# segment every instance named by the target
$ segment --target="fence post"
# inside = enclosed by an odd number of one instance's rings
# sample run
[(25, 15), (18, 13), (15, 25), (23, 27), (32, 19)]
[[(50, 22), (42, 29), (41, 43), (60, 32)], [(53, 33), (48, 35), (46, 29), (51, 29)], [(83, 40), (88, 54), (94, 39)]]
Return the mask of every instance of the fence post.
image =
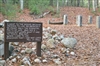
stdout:
[(89, 16), (88, 19), (88, 24), (92, 24), (92, 16)]
[(63, 19), (63, 23), (64, 25), (68, 24), (67, 15), (64, 15)]
[(99, 28), (100, 28), (100, 16), (97, 16), (96, 19), (96, 27)]
[(81, 27), (82, 25), (82, 16), (80, 15), (78, 15), (76, 19), (76, 24)]

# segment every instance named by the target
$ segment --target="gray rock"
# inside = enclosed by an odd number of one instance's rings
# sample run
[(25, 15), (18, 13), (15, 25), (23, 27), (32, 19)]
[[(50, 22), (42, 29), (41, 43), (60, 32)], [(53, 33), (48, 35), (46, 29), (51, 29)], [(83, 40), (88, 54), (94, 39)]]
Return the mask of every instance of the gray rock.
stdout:
[(62, 63), (59, 58), (57, 59), (53, 59), (53, 62), (58, 65), (60, 65)]
[(75, 55), (75, 52), (70, 52), (71, 55)]
[(58, 58), (60, 56), (56, 54), (51, 57), (53, 58)]
[(4, 66), (6, 61), (4, 60), (0, 60), (0, 65), (3, 66)]
[(24, 54), (25, 54), (25, 50), (21, 50), (21, 53)]
[(54, 41), (55, 43), (54, 39), (48, 39), (47, 43), (46, 44), (48, 48), (55, 48)]
[[(4, 55), (4, 44), (0, 44), (0, 56)], [(14, 46), (13, 46), (9, 44), (9, 49), (10, 55), (11, 55), (14, 49)]]
[(30, 48), (26, 48), (25, 51), (26, 53), (30, 54), (33, 50)]
[(3, 34), (3, 30), (0, 30), (0, 34)]
[(29, 64), (27, 65), (32, 66), (29, 60), (30, 60), (30, 59), (26, 57), (25, 56), (22, 60), (24, 64)]
[(60, 42), (63, 43), (65, 47), (72, 48), (74, 48), (77, 43), (77, 40), (75, 38), (71, 38), (67, 37), (69, 38), (65, 38)]
[(14, 45), (17, 46), (19, 45), (19, 42), (13, 42)]
[(64, 39), (64, 35), (60, 35), (60, 37), (59, 35), (60, 39)]
[(44, 50), (47, 48), (46, 45), (42, 44), (41, 49)]
[(58, 35), (56, 34), (51, 37), (54, 39), (58, 39)]
[(57, 32), (57, 30), (52, 29), (50, 33), (53, 35), (55, 35)]
[(8, 22), (10, 21), (6, 19), (4, 20), (0, 23), (0, 26), (1, 24), (4, 28), (4, 23), (7, 22)]
[(0, 56), (4, 55), (4, 44), (0, 44)]
[(45, 63), (49, 62), (45, 59), (41, 61), (44, 63)]
[(51, 27), (47, 27), (47, 30), (50, 31), (51, 31)]
[(37, 42), (32, 42), (32, 44), (33, 46), (37, 44)]
[(41, 63), (41, 60), (37, 58), (34, 60), (34, 62), (39, 63)]
[(51, 39), (52, 37), (52, 35), (50, 33), (46, 32), (45, 31), (44, 37), (48, 39)]
[(16, 63), (17, 59), (15, 58), (11, 60), (13, 63)]
[(9, 44), (9, 50), (10, 54), (9, 52), (10, 55), (13, 53), (14, 47), (13, 45)]
[(0, 40), (4, 41), (4, 34), (0, 34)]
[(65, 48), (61, 48), (60, 51), (61, 49), (61, 53), (64, 53), (68, 50)]

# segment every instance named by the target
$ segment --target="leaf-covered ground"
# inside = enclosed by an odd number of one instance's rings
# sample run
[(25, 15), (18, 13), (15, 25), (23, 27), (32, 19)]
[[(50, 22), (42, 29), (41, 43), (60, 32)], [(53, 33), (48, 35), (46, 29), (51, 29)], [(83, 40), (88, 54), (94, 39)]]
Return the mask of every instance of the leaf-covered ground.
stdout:
[[(61, 8), (60, 15), (59, 13), (60, 17), (59, 18), (55, 16), (51, 16), (51, 14), (45, 16), (44, 18), (34, 19), (34, 16), (30, 15), (32, 16), (29, 15), (29, 11), (26, 9), (22, 15), (18, 14), (18, 18), (16, 20), (20, 21), (33, 22), (42, 22), (44, 27), (50, 27), (57, 30), (63, 34), (67, 37), (71, 35), (73, 37), (77, 39), (78, 41), (77, 45), (75, 46), (75, 50), (74, 50), (76, 54), (76, 56), (75, 57), (71, 56), (72, 57), (66, 57), (62, 58), (66, 64), (61, 64), (61, 66), (100, 66), (100, 29), (96, 28), (96, 16), (100, 15), (100, 13), (94, 14), (87, 9), (88, 8), (72, 7), (64, 7), (66, 8)], [(68, 25), (52, 25), (48, 24), (48, 20), (52, 20), (56, 22), (57, 21), (61, 21), (63, 20), (62, 17), (65, 13), (66, 14), (68, 15), (68, 19), (69, 23)], [(83, 25), (82, 27), (78, 27), (76, 24), (76, 16), (78, 15), (82, 15), (83, 17)], [(35, 66), (42, 66), (40, 65), (47, 66), (57, 66), (57, 65), (53, 63), (49, 63), (43, 64), (39, 63), (41, 64), (35, 64)], [(93, 16), (93, 24), (88, 24), (88, 17), (89, 15)], [(55, 50), (58, 51), (58, 49)]]

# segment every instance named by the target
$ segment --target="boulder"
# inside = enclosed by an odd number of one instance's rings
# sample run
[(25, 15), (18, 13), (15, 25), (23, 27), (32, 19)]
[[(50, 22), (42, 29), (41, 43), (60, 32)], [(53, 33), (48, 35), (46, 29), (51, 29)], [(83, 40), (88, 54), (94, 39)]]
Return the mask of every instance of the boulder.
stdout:
[(33, 50), (30, 48), (26, 48), (25, 51), (26, 53), (30, 54)]
[(53, 59), (53, 62), (58, 65), (59, 65), (63, 62), (60, 61), (60, 58), (56, 59)]
[(4, 66), (6, 61), (4, 60), (0, 60), (0, 66)]
[(41, 49), (44, 50), (47, 48), (46, 45), (42, 44)]
[(4, 41), (4, 34), (0, 34), (0, 40)]
[(54, 39), (48, 39), (46, 44), (47, 46), (47, 48), (55, 48), (54, 41), (55, 43)]
[(41, 63), (41, 60), (37, 58), (34, 60), (34, 62), (39, 63)]
[(28, 66), (32, 66), (29, 60), (31, 60), (27, 57), (24, 57), (22, 60), (24, 64), (28, 64)]
[(75, 38), (71, 38), (70, 37), (62, 39), (61, 43), (65, 45), (63, 46), (70, 48), (74, 48), (77, 43), (77, 40)]
[(8, 22), (10, 21), (6, 19), (4, 20), (0, 23), (0, 26), (4, 27), (4, 23), (7, 22)]
[[(0, 56), (4, 55), (4, 44), (0, 44)], [(11, 55), (14, 49), (14, 46), (13, 46), (9, 44), (9, 51), (10, 55)]]
[(44, 63), (45, 63), (49, 62), (45, 59), (41, 61)]

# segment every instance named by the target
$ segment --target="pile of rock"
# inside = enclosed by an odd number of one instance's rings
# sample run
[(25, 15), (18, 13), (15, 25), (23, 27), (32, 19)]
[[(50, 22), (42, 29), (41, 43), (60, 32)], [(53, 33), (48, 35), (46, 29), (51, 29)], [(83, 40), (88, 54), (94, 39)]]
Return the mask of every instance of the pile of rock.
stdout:
[[(41, 48), (42, 50), (41, 49), (42, 53), (42, 57), (37, 57), (36, 54), (36, 42), (30, 42), (26, 43), (22, 42), (18, 43), (20, 42), (10, 42), (10, 45), (14, 47), (13, 50), (11, 47), (10, 50), (12, 49), (12, 53), (10, 57), (5, 61), (8, 63), (5, 63), (9, 66), (12, 66), (13, 64), (18, 63), (19, 66), (23, 66), (26, 65), (30, 66), (34, 65), (38, 63), (47, 63), (52, 62), (59, 65), (63, 63), (64, 63), (63, 56), (64, 54), (64, 57), (67, 57), (71, 55), (74, 56), (76, 55), (74, 51), (70, 50), (74, 48), (77, 43), (77, 40), (75, 38), (69, 37), (68, 38), (64, 37), (65, 36), (56, 30), (49, 27), (45, 28), (43, 26), (43, 39)], [(4, 65), (3, 63), (2, 65)]]

